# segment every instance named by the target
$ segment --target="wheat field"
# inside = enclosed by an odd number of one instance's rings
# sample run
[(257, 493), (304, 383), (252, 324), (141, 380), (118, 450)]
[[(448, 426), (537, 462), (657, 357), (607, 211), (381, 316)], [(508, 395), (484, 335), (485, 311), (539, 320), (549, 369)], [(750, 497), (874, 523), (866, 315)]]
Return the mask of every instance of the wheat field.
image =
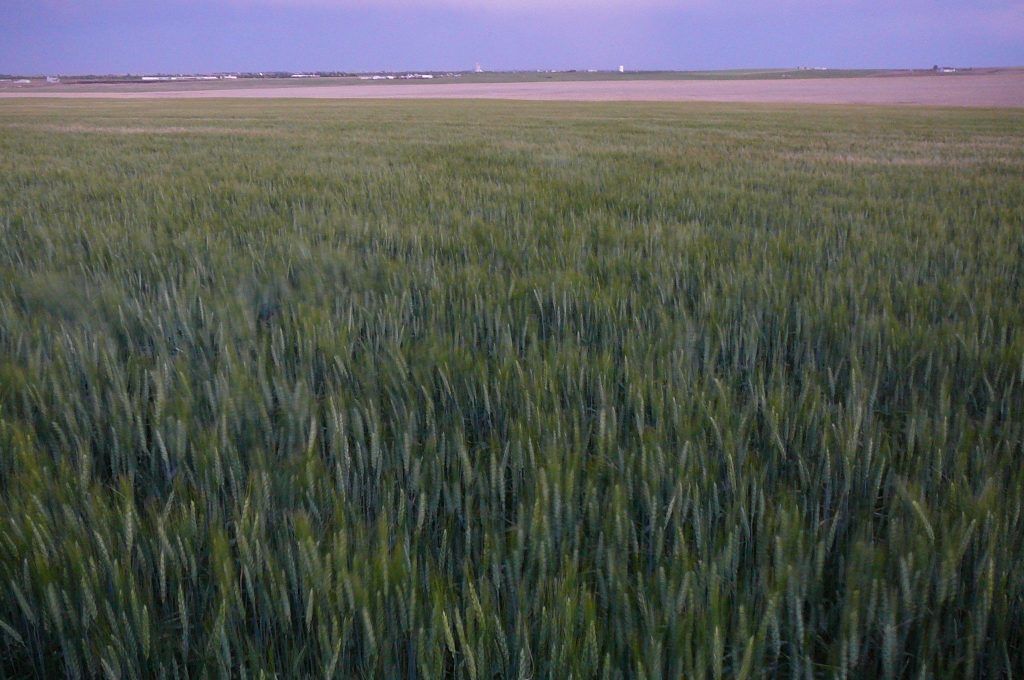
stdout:
[(0, 101), (0, 673), (5, 677), (715, 678), (1021, 678), (1024, 669), (1024, 111), (644, 104), (246, 101)]

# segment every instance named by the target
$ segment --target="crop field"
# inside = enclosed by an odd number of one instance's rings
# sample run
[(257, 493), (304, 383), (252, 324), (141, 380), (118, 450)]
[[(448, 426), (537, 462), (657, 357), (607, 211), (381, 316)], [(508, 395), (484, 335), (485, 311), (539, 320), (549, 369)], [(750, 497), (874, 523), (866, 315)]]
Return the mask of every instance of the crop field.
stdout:
[(715, 678), (1020, 678), (1024, 663), (1024, 111), (630, 103), (0, 100), (0, 677)]
[(1024, 69), (989, 69), (959, 74), (889, 74), (869, 77), (852, 72), (822, 73), (790, 78), (791, 73), (754, 72), (711, 72), (704, 74), (664, 74), (660, 78), (645, 74), (569, 74), (548, 80), (535, 73), (528, 77), (440, 79), (433, 81), (401, 81), (367, 82), (351, 78), (297, 79), (247, 79), (212, 81), (99, 84), (0, 84), (0, 99), (46, 98), (147, 100), (152, 99), (226, 99), (230, 98), (275, 99), (442, 99), (607, 102), (699, 102), (952, 107), (1024, 109)]
[[(704, 71), (526, 71), (452, 72), (429, 71), (431, 84), (492, 84), (526, 82), (600, 82), (688, 80), (753, 80), (900, 77), (915, 75), (945, 76), (930, 71), (866, 69), (735, 69)], [(172, 89), (183, 92), (199, 90), (220, 90), (227, 96), (235, 89), (285, 89), (370, 84), (407, 84), (424, 81), (412, 79), (404, 81), (401, 77), (410, 71), (390, 73), (366, 73), (362, 76), (395, 75), (395, 81), (364, 81), (357, 75), (315, 77), (311, 78), (267, 77), (258, 78), (245, 75), (236, 78), (212, 80), (142, 81), (140, 76), (78, 76), (62, 77), (60, 83), (49, 83), (38, 77), (28, 84), (14, 82), (23, 78), (0, 73), (0, 93), (23, 90), (53, 94), (61, 92), (100, 92), (113, 96), (120, 92), (132, 92), (149, 89), (162, 90)], [(955, 73), (959, 76), (1019, 74), (1021, 68), (981, 68)]]

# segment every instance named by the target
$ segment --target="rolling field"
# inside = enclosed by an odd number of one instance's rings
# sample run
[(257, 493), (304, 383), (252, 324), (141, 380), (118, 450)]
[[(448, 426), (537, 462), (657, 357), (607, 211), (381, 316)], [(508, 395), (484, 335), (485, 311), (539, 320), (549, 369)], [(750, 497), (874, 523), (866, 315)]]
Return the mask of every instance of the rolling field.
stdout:
[(7, 677), (715, 678), (1022, 677), (1024, 656), (1024, 111), (645, 104), (441, 102), (0, 100), (0, 675)]

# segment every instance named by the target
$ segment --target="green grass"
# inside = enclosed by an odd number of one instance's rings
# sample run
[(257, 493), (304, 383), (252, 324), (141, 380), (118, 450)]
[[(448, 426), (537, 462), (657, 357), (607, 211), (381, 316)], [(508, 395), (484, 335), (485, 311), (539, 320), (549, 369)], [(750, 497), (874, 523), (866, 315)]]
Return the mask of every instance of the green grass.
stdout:
[(0, 102), (0, 672), (6, 677), (688, 677), (1021, 677), (1024, 666), (1024, 112), (623, 104), (239, 102)]

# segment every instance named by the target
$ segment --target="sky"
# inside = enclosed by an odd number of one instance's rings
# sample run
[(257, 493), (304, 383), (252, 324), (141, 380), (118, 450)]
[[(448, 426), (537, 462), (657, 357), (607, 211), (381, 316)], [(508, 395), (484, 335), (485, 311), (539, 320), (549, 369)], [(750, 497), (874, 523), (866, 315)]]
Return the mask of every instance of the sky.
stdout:
[(489, 70), (544, 69), (706, 69), (815, 66), (839, 68), (883, 68), (1024, 65), (1024, 0), (568, 0), (0, 0), (0, 74), (41, 74), (182, 73), (232, 71), (288, 71), (471, 70), (477, 62)]

